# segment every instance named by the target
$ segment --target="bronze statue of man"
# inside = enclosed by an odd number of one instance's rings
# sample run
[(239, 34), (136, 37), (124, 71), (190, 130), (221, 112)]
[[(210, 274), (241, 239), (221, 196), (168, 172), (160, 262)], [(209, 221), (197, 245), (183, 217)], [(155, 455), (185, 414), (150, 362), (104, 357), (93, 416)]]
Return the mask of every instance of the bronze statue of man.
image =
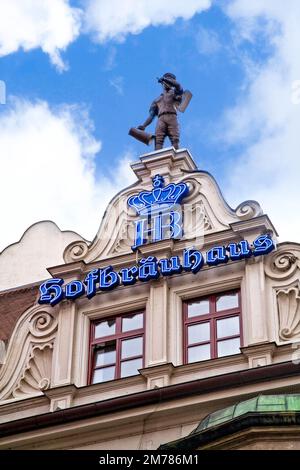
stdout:
[(162, 149), (165, 138), (168, 136), (174, 149), (179, 149), (179, 138), (180, 134), (179, 130), (179, 126), (177, 118), (177, 110), (181, 103), (184, 91), (180, 83), (176, 81), (176, 76), (171, 73), (166, 73), (157, 81), (163, 85), (163, 93), (158, 98), (153, 101), (150, 108), (149, 115), (144, 124), (138, 126), (138, 129), (144, 131), (147, 126), (152, 123), (153, 119), (158, 115), (158, 119), (155, 132), (155, 150)]

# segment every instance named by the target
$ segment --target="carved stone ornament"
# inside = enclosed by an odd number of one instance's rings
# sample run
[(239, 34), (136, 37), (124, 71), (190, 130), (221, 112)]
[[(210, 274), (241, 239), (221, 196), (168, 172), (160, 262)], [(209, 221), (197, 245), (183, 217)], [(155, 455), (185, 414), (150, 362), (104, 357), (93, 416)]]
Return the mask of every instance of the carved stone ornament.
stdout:
[(15, 398), (25, 398), (39, 394), (44, 390), (50, 387), (51, 383), (52, 354), (57, 328), (56, 310), (45, 308), (41, 311), (41, 306), (34, 306), (24, 313), (17, 323), (9, 343), (6, 356), (0, 372), (0, 401)]
[(279, 321), (279, 336), (281, 340), (287, 341), (299, 337), (300, 333), (300, 294), (299, 287), (294, 286), (286, 289), (281, 289), (277, 291), (277, 298)]
[(249, 200), (242, 203), (236, 208), (235, 212), (239, 219), (244, 220), (248, 220), (258, 216), (262, 215), (263, 212), (258, 202), (251, 200)]
[(280, 250), (273, 253), (274, 254), (265, 258), (265, 271), (266, 275), (272, 279), (277, 280), (286, 280), (293, 276), (300, 267), (299, 259), (296, 255), (292, 250), (288, 250), (280, 251)]
[(134, 243), (134, 227), (131, 219), (130, 221), (124, 221), (120, 231), (118, 237), (115, 241), (111, 249), (111, 252), (113, 255), (118, 254), (127, 253), (131, 251), (131, 247)]
[(193, 178), (185, 178), (184, 181), (188, 186), (189, 190), (188, 194), (184, 199), (184, 203), (194, 203), (195, 201), (195, 197), (196, 197), (200, 194), (201, 190), (201, 184), (197, 179)]
[(69, 263), (78, 261), (83, 260), (88, 252), (88, 246), (87, 242), (78, 240), (68, 245), (64, 251), (63, 256), (65, 263)]
[(22, 398), (27, 395), (31, 395), (43, 390), (50, 388), (51, 377), (52, 355), (53, 343), (47, 343), (44, 345), (37, 345), (33, 347), (22, 374), (18, 382), (12, 392), (13, 397), (18, 398)]
[(204, 204), (201, 200), (195, 204), (185, 207), (184, 218), (184, 238), (187, 239), (198, 238), (202, 236), (213, 228), (212, 222), (209, 217)]

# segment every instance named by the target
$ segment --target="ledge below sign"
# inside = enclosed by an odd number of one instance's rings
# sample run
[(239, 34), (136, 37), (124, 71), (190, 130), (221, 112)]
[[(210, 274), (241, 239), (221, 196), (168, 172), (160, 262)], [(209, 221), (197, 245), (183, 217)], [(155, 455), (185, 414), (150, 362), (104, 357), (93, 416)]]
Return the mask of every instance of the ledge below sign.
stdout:
[(275, 249), (275, 243), (269, 235), (261, 235), (255, 239), (251, 248), (247, 241), (243, 240), (238, 243), (232, 243), (227, 246), (216, 246), (207, 251), (204, 256), (200, 251), (193, 249), (184, 249), (182, 255), (182, 261), (177, 255), (170, 258), (157, 260), (153, 255), (140, 260), (137, 265), (122, 269), (118, 272), (114, 271), (112, 266), (92, 270), (86, 276), (83, 282), (79, 280), (72, 281), (65, 285), (63, 279), (59, 278), (55, 278), (45, 281), (40, 287), (40, 297), (38, 302), (41, 304), (49, 304), (53, 306), (64, 299), (69, 299), (74, 300), (84, 295), (89, 299), (96, 295), (97, 291), (108, 291), (113, 289), (120, 285), (134, 285), (137, 281), (146, 282), (157, 279), (161, 276), (171, 276), (175, 274), (179, 274), (184, 271), (187, 272), (198, 273), (204, 265), (213, 266), (226, 263), (230, 260), (237, 261), (255, 256), (266, 255)]

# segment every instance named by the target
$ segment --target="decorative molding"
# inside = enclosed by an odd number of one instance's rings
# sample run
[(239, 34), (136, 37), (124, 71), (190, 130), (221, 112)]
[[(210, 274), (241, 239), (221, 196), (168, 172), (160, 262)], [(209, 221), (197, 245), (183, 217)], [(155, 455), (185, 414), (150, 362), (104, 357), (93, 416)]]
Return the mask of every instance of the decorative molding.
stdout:
[(201, 212), (203, 215), (202, 222), (203, 220), (204, 230), (205, 232), (213, 229), (213, 226), (209, 217), (203, 205), (201, 207)]
[(199, 204), (200, 211), (199, 224), (203, 229), (205, 232), (213, 229), (213, 226), (211, 221), (208, 215), (203, 202), (202, 200)]
[(281, 251), (280, 250), (273, 253), (274, 254), (265, 258), (265, 272), (267, 276), (274, 280), (286, 280), (293, 276), (300, 267), (300, 261), (298, 256), (291, 250), (287, 250)]
[(34, 337), (39, 338), (43, 338), (48, 336), (56, 329), (57, 325), (57, 321), (55, 317), (50, 312), (44, 311), (38, 311), (33, 314), (28, 320), (28, 327), (30, 332)]
[(56, 387), (48, 390), (46, 389), (44, 393), (50, 401), (50, 411), (55, 411), (61, 409), (65, 409), (71, 407), (73, 403), (73, 400), (77, 392), (77, 387), (72, 384), (67, 386), (60, 387)]
[(200, 182), (195, 178), (188, 178), (184, 177), (186, 178), (179, 180), (182, 181), (183, 181), (188, 185), (189, 191), (188, 195), (186, 196), (184, 200), (184, 204), (192, 202), (194, 202), (194, 198), (200, 193), (201, 187), (202, 186)]
[(45, 343), (47, 344), (34, 346), (31, 351), (29, 359), (28, 359), (21, 377), (11, 393), (14, 398), (24, 398), (28, 395), (32, 395), (42, 390), (46, 390), (50, 387), (51, 375), (52, 357), (53, 343)]
[(25, 312), (21, 317), (17, 323), (9, 343), (5, 360), (0, 372), (0, 401), (15, 398), (26, 398), (40, 393), (51, 386), (52, 353), (58, 325), (56, 315), (56, 309), (50, 309), (36, 305)]
[(272, 342), (273, 343), (264, 343), (257, 345), (253, 345), (246, 347), (242, 347), (241, 350), (242, 354), (248, 358), (249, 368), (260, 367), (272, 364), (273, 355), (276, 349), (276, 344)]
[(258, 202), (251, 200), (247, 200), (249, 201), (245, 201), (238, 205), (238, 206), (235, 211), (235, 212), (237, 216), (240, 220), (248, 220), (259, 216), (263, 214), (263, 212)]
[(295, 286), (284, 289), (278, 289), (276, 293), (277, 297), (278, 312), (279, 320), (279, 338), (284, 341), (289, 341), (295, 338), (299, 339), (300, 329), (300, 293), (299, 286)]
[(205, 233), (212, 230), (214, 226), (208, 214), (203, 200), (202, 199), (195, 202), (189, 206), (188, 203), (184, 208), (184, 240), (189, 240), (194, 238), (198, 239), (204, 236)]
[[(177, 185), (188, 184), (189, 194), (185, 198), (182, 207), (184, 211), (184, 243), (195, 238), (198, 245), (203, 243), (203, 235), (220, 233), (229, 230), (232, 235), (231, 224), (240, 223), (247, 223), (263, 213), (257, 201), (246, 201), (239, 205), (236, 209), (232, 209), (226, 202), (214, 178), (207, 172), (198, 170), (186, 148), (176, 152), (172, 149), (164, 149), (140, 157), (138, 161), (131, 166), (138, 177), (138, 181), (116, 194), (108, 205), (97, 233), (91, 244), (82, 241), (74, 242), (65, 249), (64, 258), (66, 263), (83, 260), (87, 263), (114, 258), (130, 253), (133, 242), (134, 221), (136, 217), (133, 210), (127, 207), (127, 199), (141, 192), (149, 191), (152, 177), (158, 173), (165, 179), (166, 184)], [(194, 224), (186, 224), (187, 219), (196, 219)]]
[(172, 363), (165, 363), (167, 364), (158, 365), (145, 368), (139, 370), (140, 374), (147, 380), (147, 389), (157, 388), (164, 387), (170, 385), (170, 381), (171, 377), (174, 372), (175, 368)]
[(131, 247), (134, 243), (134, 227), (133, 223), (131, 219), (128, 220), (123, 222), (120, 231), (116, 240), (115, 241), (114, 245), (112, 247), (111, 252), (113, 255), (131, 252)]

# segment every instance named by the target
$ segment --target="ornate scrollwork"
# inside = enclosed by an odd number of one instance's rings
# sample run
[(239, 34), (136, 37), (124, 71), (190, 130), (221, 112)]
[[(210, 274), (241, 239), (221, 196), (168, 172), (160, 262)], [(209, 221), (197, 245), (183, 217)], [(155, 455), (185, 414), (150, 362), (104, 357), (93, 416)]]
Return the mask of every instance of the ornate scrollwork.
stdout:
[(111, 250), (112, 255), (113, 254), (117, 254), (129, 252), (131, 251), (131, 246), (133, 245), (134, 241), (134, 233), (133, 224), (131, 220), (130, 221), (130, 222), (123, 221), (123, 225), (113, 246)]
[(277, 298), (279, 321), (279, 336), (281, 340), (287, 341), (299, 336), (300, 332), (300, 293), (298, 287), (292, 287), (285, 289), (281, 289), (277, 291)]
[(248, 201), (243, 202), (236, 208), (235, 212), (238, 218), (242, 220), (248, 220), (258, 216), (262, 215), (263, 212), (258, 202), (252, 200), (248, 200)]
[(45, 311), (40, 311), (34, 313), (29, 320), (29, 330), (34, 337), (42, 338), (49, 335), (56, 329), (57, 325), (57, 320), (52, 314)]
[(184, 217), (184, 233), (185, 239), (198, 238), (203, 237), (206, 232), (212, 230), (212, 223), (209, 217), (205, 208), (203, 201), (200, 201), (194, 204), (187, 208), (185, 208)]
[(49, 388), (51, 381), (51, 373), (52, 355), (53, 343), (47, 343), (43, 345), (34, 346), (31, 351), (23, 372), (12, 392), (12, 396), (16, 398), (25, 398), (26, 394), (28, 396)]
[(188, 185), (189, 192), (188, 194), (184, 199), (183, 203), (182, 204), (183, 206), (191, 201), (194, 201), (195, 196), (200, 193), (201, 184), (199, 181), (194, 178), (189, 178), (182, 181)]
[(78, 241), (73, 242), (66, 247), (64, 251), (63, 256), (65, 263), (68, 263), (78, 261), (84, 259), (88, 252), (89, 247), (87, 243), (88, 242), (82, 241), (84, 240)]
[(206, 232), (213, 229), (212, 224), (210, 218), (209, 218), (204, 205), (203, 202), (204, 201), (201, 201), (200, 206), (200, 212), (201, 214), (200, 219), (200, 223), (203, 225), (204, 229), (205, 233)]
[(58, 327), (57, 314), (57, 310), (35, 305), (22, 315), (17, 324), (10, 340), (5, 357), (5, 360), (0, 370), (0, 401), (15, 398), (26, 398), (40, 393), (51, 386), (51, 380), (53, 347)]
[(279, 252), (274, 252), (273, 256), (267, 257), (265, 263), (265, 269), (266, 275), (275, 280), (280, 280), (278, 279), (284, 280), (290, 278), (295, 273), (299, 266), (299, 260), (292, 251), (287, 251)]

